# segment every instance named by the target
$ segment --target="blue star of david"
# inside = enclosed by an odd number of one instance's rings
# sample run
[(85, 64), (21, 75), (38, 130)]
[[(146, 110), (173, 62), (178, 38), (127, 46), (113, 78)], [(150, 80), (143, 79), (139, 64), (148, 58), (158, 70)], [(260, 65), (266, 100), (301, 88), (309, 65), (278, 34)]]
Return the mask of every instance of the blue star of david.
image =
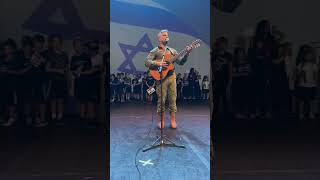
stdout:
[(143, 73), (143, 71), (138, 71), (135, 66), (133, 62), (133, 60), (135, 56), (138, 52), (150, 52), (153, 48), (152, 44), (147, 34), (144, 34), (143, 36), (135, 46), (121, 43), (118, 43), (121, 50), (125, 57), (125, 59), (123, 63), (118, 67), (118, 71), (123, 72), (134, 74), (135, 73)]

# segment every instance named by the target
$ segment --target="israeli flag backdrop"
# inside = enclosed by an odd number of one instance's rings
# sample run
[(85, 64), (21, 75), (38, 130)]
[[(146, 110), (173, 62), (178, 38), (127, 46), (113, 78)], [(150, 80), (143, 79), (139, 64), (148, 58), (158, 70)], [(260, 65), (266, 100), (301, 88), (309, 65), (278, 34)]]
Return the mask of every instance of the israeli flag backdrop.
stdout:
[(199, 1), (190, 0), (110, 0), (110, 31), (111, 73), (122, 72), (133, 73), (141, 73), (147, 70), (144, 64), (145, 59), (149, 51), (158, 45), (157, 36), (158, 32), (162, 29), (168, 29), (170, 38), (169, 46), (174, 48), (178, 51), (182, 50), (188, 44), (197, 39), (201, 39), (202, 43), (200, 47), (194, 50), (190, 55), (187, 63), (183, 66), (176, 66), (177, 73), (187, 73), (193, 67), (202, 75), (209, 75), (210, 67), (210, 0), (197, 0)]

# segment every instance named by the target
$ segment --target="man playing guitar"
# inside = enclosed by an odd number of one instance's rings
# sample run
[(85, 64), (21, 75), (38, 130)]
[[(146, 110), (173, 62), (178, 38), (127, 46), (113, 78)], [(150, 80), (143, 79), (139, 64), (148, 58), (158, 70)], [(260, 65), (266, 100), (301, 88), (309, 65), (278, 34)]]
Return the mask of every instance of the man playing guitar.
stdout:
[[(162, 122), (164, 123), (164, 119), (165, 103), (168, 99), (168, 108), (170, 112), (171, 118), (171, 127), (175, 129), (177, 127), (175, 114), (177, 111), (176, 100), (177, 96), (176, 81), (176, 75), (173, 65), (174, 62), (180, 65), (184, 65), (186, 62), (189, 54), (192, 50), (192, 47), (187, 46), (183, 54), (179, 54), (176, 50), (172, 48), (167, 46), (169, 39), (168, 30), (161, 30), (158, 35), (159, 46), (150, 51), (145, 62), (145, 66), (148, 67), (151, 71), (158, 68), (162, 65), (164, 72), (168, 68), (168, 71), (166, 75), (162, 77), (162, 99), (160, 94), (161, 88), (160, 83), (161, 82), (157, 81), (156, 86), (156, 90), (158, 98), (157, 106), (158, 120), (159, 120), (158, 125), (159, 129), (165, 125), (160, 123)], [(169, 69), (169, 66), (172, 66), (173, 68)], [(160, 79), (154, 78), (158, 81)], [(164, 58), (163, 62), (161, 60)], [(160, 107), (162, 103), (162, 108)], [(170, 60), (175, 59), (174, 61)], [(151, 75), (154, 77), (156, 76)]]

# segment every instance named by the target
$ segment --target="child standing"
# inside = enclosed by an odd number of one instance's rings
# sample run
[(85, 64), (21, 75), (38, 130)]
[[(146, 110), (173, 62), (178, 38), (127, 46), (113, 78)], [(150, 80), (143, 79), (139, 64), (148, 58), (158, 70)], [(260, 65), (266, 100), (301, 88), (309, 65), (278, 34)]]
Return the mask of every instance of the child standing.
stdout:
[(126, 72), (124, 79), (124, 87), (125, 97), (125, 101), (129, 101), (131, 97), (131, 79)]
[(313, 114), (314, 106), (314, 102), (316, 93), (317, 79), (317, 74), (318, 70), (316, 64), (316, 57), (315, 52), (313, 48), (309, 48), (302, 57), (301, 61), (300, 62), (297, 67), (297, 94), (299, 102), (299, 119), (303, 119), (304, 117), (304, 108), (308, 107), (308, 112), (309, 118), (313, 119), (314, 117), (314, 112)]
[[(148, 89), (155, 88), (156, 81), (154, 79), (149, 73), (148, 76), (146, 78), (145, 84), (147, 88)], [(152, 102), (153, 100), (153, 95), (154, 97), (155, 92), (150, 95), (146, 92), (143, 93), (146, 93), (147, 102)]]
[(14, 124), (16, 122), (17, 118), (16, 101), (15, 103), (14, 93), (16, 90), (16, 83), (15, 72), (17, 68), (17, 65), (22, 65), (19, 63), (19, 59), (17, 53), (17, 46), (14, 40), (10, 39), (9, 39), (3, 43), (4, 53), (0, 66), (0, 74), (2, 78), (2, 97), (1, 101), (3, 102), (5, 106), (6, 116), (7, 121), (6, 121), (1, 125), (6, 126), (10, 126)]
[(177, 86), (177, 99), (180, 100), (181, 100), (182, 96), (182, 86), (183, 80), (181, 76), (181, 73), (178, 73), (177, 76), (176, 80)]
[(54, 35), (50, 37), (50, 42), (52, 42), (52, 47), (49, 51), (47, 56), (48, 60), (46, 67), (46, 70), (49, 75), (51, 83), (50, 94), (51, 115), (51, 119), (58, 125), (63, 125), (64, 104), (65, 98), (68, 96), (67, 78), (66, 74), (68, 67), (69, 62), (67, 53), (62, 49), (63, 45), (63, 41), (61, 35)]
[(202, 86), (202, 96), (204, 100), (208, 100), (209, 98), (209, 87), (210, 83), (208, 77), (209, 76), (205, 76), (203, 77)]
[(290, 111), (292, 113), (294, 113), (296, 109), (296, 102), (294, 93), (296, 77), (296, 64), (293, 58), (292, 57), (292, 46), (290, 43), (286, 43), (283, 45), (283, 49), (281, 53), (281, 57), (283, 58), (285, 65), (285, 69), (287, 77), (289, 89), (289, 103), (291, 104)]
[(233, 68), (232, 77), (233, 77), (232, 84), (232, 94), (233, 102), (235, 113), (236, 118), (241, 119), (246, 118), (249, 112), (249, 103), (250, 90), (249, 92), (250, 87), (249, 76), (251, 72), (251, 68), (244, 50), (243, 48), (236, 48), (234, 52), (234, 60), (232, 64), (232, 70)]

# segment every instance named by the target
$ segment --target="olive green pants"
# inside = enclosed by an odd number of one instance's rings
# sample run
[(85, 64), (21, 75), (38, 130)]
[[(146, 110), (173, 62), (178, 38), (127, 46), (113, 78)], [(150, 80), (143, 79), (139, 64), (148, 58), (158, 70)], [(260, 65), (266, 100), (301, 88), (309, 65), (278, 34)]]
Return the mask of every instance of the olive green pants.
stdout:
[[(177, 112), (176, 100), (177, 96), (176, 81), (176, 77), (175, 75), (171, 75), (171, 76), (167, 78), (162, 81), (162, 99), (161, 96), (161, 88), (160, 83), (157, 83), (156, 90), (158, 98), (157, 105), (157, 111), (158, 113), (166, 111), (165, 110), (166, 103), (168, 100), (168, 110), (171, 112)], [(161, 101), (162, 103), (162, 109), (161, 106)]]

